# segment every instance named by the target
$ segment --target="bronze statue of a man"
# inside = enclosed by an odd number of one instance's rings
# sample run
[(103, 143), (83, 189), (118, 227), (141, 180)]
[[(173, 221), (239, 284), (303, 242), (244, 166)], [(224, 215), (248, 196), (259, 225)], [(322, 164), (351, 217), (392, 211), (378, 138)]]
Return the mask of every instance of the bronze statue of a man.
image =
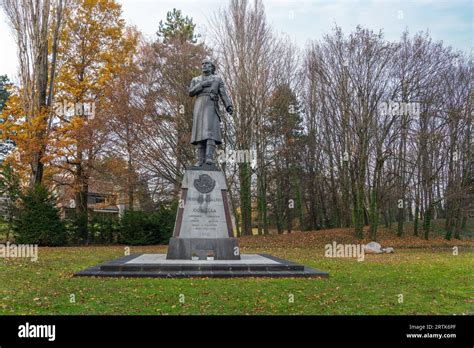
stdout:
[(214, 164), (214, 155), (216, 146), (222, 143), (220, 124), (221, 118), (219, 112), (218, 102), (220, 97), (224, 105), (227, 112), (232, 115), (233, 111), (233, 106), (225, 88), (224, 83), (220, 77), (215, 74), (215, 64), (206, 58), (202, 63), (202, 70), (203, 74), (192, 79), (189, 89), (189, 97), (196, 97), (193, 113), (193, 122), (191, 144), (197, 145), (198, 151), (198, 161), (194, 166), (201, 166), (205, 163), (209, 165)]

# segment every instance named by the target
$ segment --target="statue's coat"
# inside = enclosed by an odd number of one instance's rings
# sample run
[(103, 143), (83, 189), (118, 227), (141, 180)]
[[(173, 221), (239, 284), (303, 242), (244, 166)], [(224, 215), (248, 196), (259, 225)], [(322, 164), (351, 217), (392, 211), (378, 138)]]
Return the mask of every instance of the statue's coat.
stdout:
[[(193, 122), (191, 144), (196, 144), (199, 142), (211, 139), (215, 141), (217, 145), (222, 143), (220, 127), (220, 118), (217, 101), (211, 100), (211, 91), (216, 92), (216, 96), (220, 97), (224, 104), (225, 108), (232, 105), (231, 101), (227, 93), (222, 79), (216, 75), (212, 74), (208, 76), (203, 75), (193, 78), (189, 87), (189, 95), (192, 97), (196, 96), (196, 101), (194, 105), (193, 116)], [(202, 87), (201, 82), (209, 80), (214, 84), (208, 87)]]

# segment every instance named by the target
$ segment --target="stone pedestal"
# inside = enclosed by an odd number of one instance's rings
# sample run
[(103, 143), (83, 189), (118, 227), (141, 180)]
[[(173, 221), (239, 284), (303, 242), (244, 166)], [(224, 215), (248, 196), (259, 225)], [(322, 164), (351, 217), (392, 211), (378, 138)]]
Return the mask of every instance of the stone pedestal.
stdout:
[[(240, 255), (238, 247), (238, 240), (235, 238), (187, 238), (171, 237), (168, 249), (167, 259), (191, 259), (192, 255), (196, 254), (200, 260), (205, 260), (208, 254), (213, 253), (215, 260), (240, 260)], [(237, 251), (236, 255), (233, 251)]]
[(214, 166), (190, 167), (185, 172), (182, 185), (181, 199), (178, 208), (174, 232), (169, 244), (167, 259), (175, 259), (190, 260), (194, 253), (201, 259), (205, 259), (209, 254), (213, 254), (216, 260), (240, 260), (238, 241), (233, 235), (233, 227), (224, 174)]
[[(185, 171), (182, 187), (181, 202), (177, 214), (174, 234), (170, 241), (167, 254), (140, 254), (130, 255), (92, 267), (76, 273), (75, 276), (114, 277), (137, 277), (182, 278), (194, 277), (215, 278), (263, 277), (280, 278), (294, 277), (315, 278), (328, 278), (328, 273), (307, 267), (303, 265), (264, 254), (240, 254), (237, 239), (233, 237), (233, 226), (230, 212), (224, 175), (215, 167), (204, 166), (197, 168), (190, 168)], [(207, 260), (208, 253), (214, 253), (214, 260)], [(192, 259), (193, 254), (199, 256), (198, 260)]]

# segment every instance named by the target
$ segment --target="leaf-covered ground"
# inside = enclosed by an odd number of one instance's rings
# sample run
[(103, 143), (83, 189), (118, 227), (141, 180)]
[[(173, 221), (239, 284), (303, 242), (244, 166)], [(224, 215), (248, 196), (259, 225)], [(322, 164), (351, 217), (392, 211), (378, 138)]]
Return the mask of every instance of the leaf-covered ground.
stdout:
[[(382, 232), (379, 240), (382, 245), (395, 247), (395, 254), (366, 255), (363, 262), (348, 258), (324, 258), (324, 245), (333, 241), (340, 243), (355, 243), (350, 230), (339, 229), (281, 235), (245, 237), (240, 240), (243, 253), (265, 252), (331, 273), (329, 279), (152, 279), (72, 278), (73, 273), (96, 264), (123, 256), (124, 246), (49, 248), (40, 248), (38, 261), (34, 263), (25, 259), (0, 259), (0, 314), (248, 314), (474, 314), (474, 241), (468, 240), (447, 242), (440, 238), (428, 241), (413, 237), (397, 238), (388, 232)], [(131, 253), (166, 253), (166, 246), (132, 247)], [(458, 246), (458, 255), (453, 254), (452, 246)], [(75, 296), (75, 303), (70, 300)]]

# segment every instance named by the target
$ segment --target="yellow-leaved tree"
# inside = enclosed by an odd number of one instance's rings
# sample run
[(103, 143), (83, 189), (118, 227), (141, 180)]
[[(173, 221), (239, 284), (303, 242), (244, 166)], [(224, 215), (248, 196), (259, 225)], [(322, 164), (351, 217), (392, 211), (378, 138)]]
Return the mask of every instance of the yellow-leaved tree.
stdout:
[(103, 93), (125, 66), (129, 65), (134, 55), (139, 35), (136, 30), (126, 27), (121, 15), (121, 5), (112, 0), (74, 0), (66, 11), (64, 27), (59, 43), (55, 109), (56, 117), (53, 132), (51, 164), (57, 169), (56, 178), (60, 185), (72, 187), (75, 202), (77, 231), (76, 236), (78, 241), (89, 243), (87, 199), (89, 180), (95, 161), (107, 139), (107, 118), (110, 108)]
[(53, 100), (54, 82), (58, 42), (61, 31), (64, 8), (68, 0), (3, 0), (1, 5), (16, 42), (19, 65), (19, 85), (11, 91), (11, 95), (2, 111), (0, 126), (0, 135), (13, 140), (17, 147), (16, 152), (20, 155), (15, 159), (9, 159), (25, 170), (30, 187), (42, 184), (45, 168), (45, 159), (52, 122), (51, 108)]

